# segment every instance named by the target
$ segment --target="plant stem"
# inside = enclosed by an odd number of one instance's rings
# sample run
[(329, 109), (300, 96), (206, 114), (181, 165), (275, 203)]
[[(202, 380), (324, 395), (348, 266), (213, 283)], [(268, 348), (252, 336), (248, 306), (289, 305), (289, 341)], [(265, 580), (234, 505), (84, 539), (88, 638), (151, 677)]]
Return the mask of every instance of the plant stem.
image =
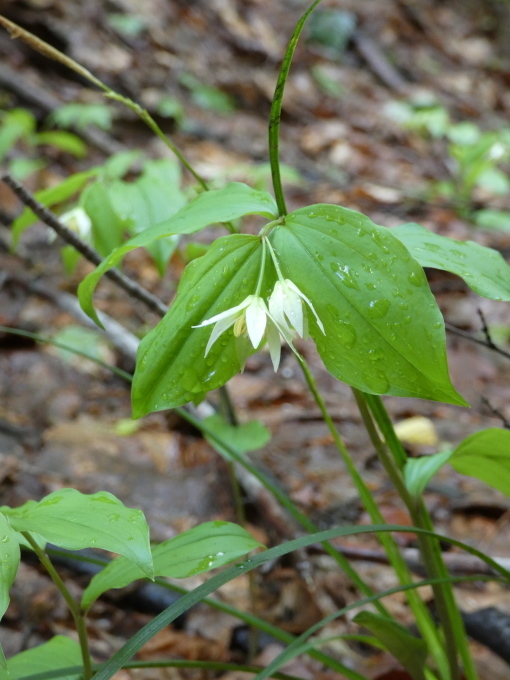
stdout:
[(296, 46), (304, 25), (308, 17), (321, 0), (316, 0), (306, 11), (302, 16), (298, 22), (286, 50), (279, 73), (271, 106), (269, 126), (269, 155), (273, 186), (276, 200), (280, 216), (285, 216), (287, 213), (282, 184), (279, 160), (279, 132), (282, 108), (282, 103), (285, 86)]
[(24, 537), (37, 555), (41, 563), (48, 573), (67, 604), (75, 622), (78, 634), (83, 663), (83, 680), (91, 680), (93, 675), (92, 664), (89, 648), (85, 617), (79, 605), (74, 599), (60, 576), (54, 567), (50, 559), (43, 549), (38, 545), (29, 532), (21, 532)]
[[(298, 357), (298, 361), (304, 374), (309, 387), (350, 475), (356, 487), (362, 501), (374, 524), (386, 524), (376, 503), (358, 471), (337, 430), (332, 418), (318, 389), (314, 377), (303, 357)], [(407, 598), (423, 637), (427, 643), (445, 680), (447, 679), (445, 661), (441, 643), (431, 616), (421, 598), (413, 589), (407, 592)], [(391, 534), (382, 534), (378, 537), (388, 556), (389, 561), (402, 585), (408, 584), (413, 582), (412, 576)]]
[[(366, 394), (353, 388), (355, 397), (377, 453), (387, 473), (408, 510), (414, 525), (421, 528), (433, 531), (434, 527), (429, 514), (421, 498), (413, 498), (406, 488), (402, 472), (407, 456), (396, 434), (389, 416), (380, 396)], [(461, 677), (458, 661), (459, 654), (463, 664), (466, 680), (476, 680), (477, 674), (471, 655), (462, 618), (456, 604), (451, 583), (444, 582), (433, 587), (438, 612), (444, 634), (446, 651), (450, 668), (451, 680), (457, 680)], [(421, 555), (430, 578), (442, 578), (449, 575), (443, 560), (440, 547), (436, 539), (422, 534), (417, 537)], [(373, 423), (372, 415), (383, 436), (383, 441)]]
[[(258, 480), (302, 527), (311, 534), (319, 530), (310, 519), (302, 513), (282, 489), (273, 483), (245, 457), (240, 454), (205, 425), (197, 418), (184, 408), (179, 407), (174, 410), (185, 420), (194, 426), (209, 438), (221, 445), (232, 459), (248, 471)], [(323, 543), (324, 549), (329, 554), (363, 594), (370, 596), (374, 594), (373, 590), (364, 581), (350, 564), (346, 557), (339, 552), (329, 543)], [(384, 605), (376, 601), (374, 604), (381, 614), (392, 617)]]

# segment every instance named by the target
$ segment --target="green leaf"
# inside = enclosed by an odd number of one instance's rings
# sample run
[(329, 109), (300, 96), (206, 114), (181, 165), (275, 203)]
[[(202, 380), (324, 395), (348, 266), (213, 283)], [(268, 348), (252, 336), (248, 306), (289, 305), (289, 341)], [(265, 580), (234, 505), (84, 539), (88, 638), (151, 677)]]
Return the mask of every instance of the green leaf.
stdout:
[(510, 180), (507, 174), (495, 167), (490, 166), (484, 169), (479, 175), (476, 182), (477, 185), (497, 195), (506, 195), (510, 190)]
[(151, 227), (129, 241), (116, 250), (80, 284), (78, 291), (81, 307), (97, 324), (101, 325), (93, 307), (92, 298), (96, 286), (103, 273), (117, 264), (126, 253), (138, 247), (146, 246), (162, 238), (176, 234), (185, 234), (194, 233), (213, 223), (227, 222), (247, 214), (257, 214), (273, 219), (278, 211), (273, 198), (265, 192), (256, 191), (241, 183), (231, 183), (223, 189), (210, 191), (201, 194), (170, 218)]
[(9, 151), (21, 137), (30, 137), (35, 128), (36, 121), (34, 117), (28, 110), (17, 108), (5, 113), (1, 116), (0, 137), (0, 160), (1, 162)]
[(448, 271), (461, 277), (477, 294), (492, 299), (510, 301), (510, 268), (499, 252), (471, 241), (459, 241), (438, 235), (415, 223), (410, 223), (393, 228), (390, 232), (399, 239), (406, 247), (414, 258), (424, 267), (429, 267)]
[[(7, 661), (8, 672), (0, 671), (0, 680), (15, 680), (39, 673), (73, 667), (82, 665), (82, 658), (79, 644), (67, 637), (58, 635), (47, 642), (37, 647), (20, 652)], [(59, 676), (59, 680), (79, 680), (82, 673), (77, 673), (63, 676)]]
[(36, 532), (49, 542), (72, 551), (91, 547), (104, 549), (121, 554), (138, 565), (149, 578), (153, 578), (152, 560), (149, 543), (149, 529), (142, 511), (125, 507), (122, 502), (108, 492), (100, 492), (90, 495), (85, 495), (74, 489), (67, 488), (53, 492), (39, 502), (31, 501), (16, 509), (3, 509), (14, 529), (23, 532)]
[(138, 161), (142, 156), (142, 152), (139, 150), (131, 150), (120, 152), (109, 157), (102, 167), (102, 175), (107, 179), (113, 180), (122, 178), (130, 169), (136, 161)]
[(94, 125), (104, 130), (109, 130), (112, 125), (112, 115), (111, 110), (105, 103), (90, 104), (74, 102), (62, 106), (51, 113), (48, 119), (51, 123), (64, 128), (72, 126), (81, 131), (85, 129), (90, 125)]
[(510, 231), (510, 212), (497, 210), (485, 209), (474, 212), (474, 218), (475, 222), (479, 227), (487, 229), (495, 229), (507, 231)]
[(337, 378), (368, 393), (418, 397), (463, 405), (467, 404), (454, 389), (449, 378), (446, 357), (444, 323), (423, 271), (391, 231), (376, 225), (363, 215), (348, 209), (329, 205), (317, 205), (295, 211), (286, 217), (285, 224), (274, 229), (270, 237), (279, 258), (282, 271), (312, 302), (326, 330), (324, 335), (309, 313), (310, 332), (327, 369)]
[(85, 188), (80, 198), (80, 204), (87, 214), (92, 223), (92, 241), (94, 246), (102, 256), (107, 256), (122, 243), (124, 225), (117, 213), (112, 207), (107, 187), (99, 180)]
[(454, 451), (448, 461), (457, 472), (477, 478), (510, 497), (510, 431), (505, 429), (489, 428), (467, 437)]
[(359, 614), (353, 619), (355, 623), (368, 629), (401, 664), (415, 680), (425, 680), (426, 676), (424, 670), (427, 657), (427, 647), (424, 641), (413, 636), (404, 627), (393, 620), (380, 614), (364, 611)]
[(53, 146), (64, 152), (72, 154), (77, 158), (82, 158), (86, 156), (87, 152), (87, 146), (84, 141), (74, 134), (66, 131), (45, 131), (34, 136), (34, 141), (38, 144), (45, 144)]
[(404, 469), (404, 478), (407, 489), (414, 497), (419, 497), (425, 489), (427, 485), (432, 478), (445, 463), (447, 463), (452, 454), (452, 450), (439, 453), (418, 458), (411, 458), (407, 459)]
[[(35, 194), (35, 198), (40, 202), (47, 207), (51, 207), (66, 200), (82, 188), (89, 178), (99, 174), (99, 168), (94, 168), (84, 172), (74, 174), (59, 184), (55, 186), (40, 191)], [(15, 246), (20, 236), (26, 228), (38, 220), (37, 216), (30, 209), (25, 209), (21, 215), (14, 221), (12, 229), (13, 239), (13, 245)]]
[(175, 407), (186, 403), (225, 383), (241, 369), (232, 328), (221, 335), (205, 357), (205, 348), (211, 332), (211, 327), (193, 328), (212, 316), (238, 305), (249, 295), (255, 292), (260, 272), (262, 249), (259, 237), (248, 235), (231, 235), (216, 240), (205, 255), (188, 264), (181, 279), (175, 301), (163, 319), (142, 341), (139, 347), (132, 391), (133, 417), (138, 418), (150, 412)]
[[(112, 184), (109, 190), (110, 199), (115, 210), (127, 230), (133, 235), (139, 234), (145, 230), (170, 218), (187, 202), (180, 188), (181, 176), (180, 170), (176, 161), (166, 159), (146, 162), (143, 176), (135, 182), (128, 183), (119, 181)], [(163, 276), (167, 263), (177, 244), (178, 237), (173, 236), (159, 240), (147, 247), (153, 256), (159, 272)]]
[[(218, 521), (204, 523), (180, 534), (152, 548), (155, 577), (184, 578), (196, 575), (227, 564), (259, 547), (264, 547), (243, 528), (233, 523)], [(122, 588), (134, 581), (146, 577), (143, 572), (122, 556), (113, 561), (93, 578), (83, 594), (81, 606), (87, 609), (103, 593), (112, 588)]]
[[(271, 435), (268, 429), (258, 420), (252, 420), (236, 426), (227, 423), (223, 417), (218, 413), (204, 419), (203, 422), (212, 433), (216, 435), (227, 444), (241, 454), (259, 449), (266, 445), (270, 441)], [(231, 457), (224, 447), (220, 445), (217, 441), (206, 434), (205, 437), (209, 444), (225, 459), (231, 461)]]
[(9, 521), (8, 517), (0, 511), (0, 620), (7, 608), (9, 601), (9, 591), (15, 578), (20, 558), (20, 550), (16, 532)]
[[(7, 609), (10, 600), (9, 593), (15, 578), (20, 560), (20, 548), (16, 533), (6, 516), (0, 512), (0, 621)], [(0, 669), (3, 664), (3, 653), (0, 645)]]

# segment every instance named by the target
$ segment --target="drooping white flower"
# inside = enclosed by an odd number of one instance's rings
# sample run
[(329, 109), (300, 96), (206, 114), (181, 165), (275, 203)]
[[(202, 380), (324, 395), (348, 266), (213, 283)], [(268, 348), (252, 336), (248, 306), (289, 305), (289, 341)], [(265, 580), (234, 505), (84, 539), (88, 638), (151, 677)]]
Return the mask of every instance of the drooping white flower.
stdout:
[(73, 231), (84, 240), (88, 241), (92, 231), (92, 223), (90, 218), (83, 208), (79, 206), (61, 215), (60, 219), (69, 229)]
[(218, 337), (234, 325), (234, 337), (248, 337), (254, 349), (258, 348), (269, 327), (275, 325), (270, 316), (266, 304), (262, 298), (256, 295), (249, 295), (242, 303), (204, 321), (194, 328), (202, 327), (215, 324), (205, 350), (206, 357)]
[(292, 337), (293, 331), (303, 338), (307, 338), (307, 326), (306, 309), (303, 303), (306, 303), (311, 310), (321, 331), (325, 334), (324, 327), (314, 308), (312, 303), (292, 281), (288, 279), (281, 279), (276, 282), (274, 289), (269, 299), (269, 312), (279, 328), (285, 330), (282, 333), (287, 341), (288, 336)]

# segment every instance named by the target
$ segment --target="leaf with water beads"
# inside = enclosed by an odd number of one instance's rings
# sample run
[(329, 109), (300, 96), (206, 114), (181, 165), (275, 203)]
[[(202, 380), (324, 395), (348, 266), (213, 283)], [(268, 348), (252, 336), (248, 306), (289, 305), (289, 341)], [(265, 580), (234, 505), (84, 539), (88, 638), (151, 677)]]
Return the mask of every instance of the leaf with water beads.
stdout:
[(272, 231), (270, 239), (277, 254), (283, 274), (294, 282), (312, 302), (325, 330), (324, 335), (313, 317), (309, 315), (310, 333), (327, 368), (335, 377), (366, 392), (433, 399), (463, 405), (467, 404), (453, 388), (448, 373), (445, 348), (444, 323), (422, 268), (390, 231), (373, 223), (364, 215), (348, 209), (330, 205), (315, 205), (295, 211), (287, 216), (284, 223)]
[[(220, 521), (212, 521), (197, 526), (153, 547), (152, 551), (154, 563), (155, 576), (183, 578), (198, 574), (226, 564), (261, 546), (244, 528), (232, 523)], [(121, 588), (136, 580), (144, 577), (143, 573), (134, 565), (120, 556), (93, 578), (83, 595), (82, 606), (87, 609), (97, 597), (110, 588)]]
[(391, 229), (391, 233), (401, 241), (421, 266), (445, 270), (460, 276), (473, 291), (480, 295), (492, 299), (510, 301), (510, 268), (498, 251), (471, 241), (459, 241), (436, 234), (418, 224), (408, 223)]
[(74, 489), (66, 488), (53, 492), (38, 502), (31, 501), (15, 509), (3, 508), (13, 529), (22, 532), (35, 532), (41, 535), (45, 540), (63, 548), (71, 550), (78, 550), (91, 547), (104, 549), (121, 554), (136, 564), (148, 577), (152, 578), (153, 570), (149, 539), (149, 529), (142, 510), (129, 508), (113, 495), (103, 491), (88, 496)]

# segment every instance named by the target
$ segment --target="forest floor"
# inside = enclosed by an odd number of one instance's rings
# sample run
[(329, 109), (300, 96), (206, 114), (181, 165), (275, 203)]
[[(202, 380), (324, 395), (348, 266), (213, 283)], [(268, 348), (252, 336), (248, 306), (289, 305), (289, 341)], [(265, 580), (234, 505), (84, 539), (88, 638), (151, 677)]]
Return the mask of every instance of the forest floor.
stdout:
[[(436, 182), (449, 180), (455, 171), (446, 140), (408, 129), (389, 115), (395, 102), (434, 100), (448, 111), (453, 122), (469, 121), (484, 130), (498, 130), (510, 121), (510, 57), (496, 3), (381, 0), (324, 2), (324, 8), (335, 9), (347, 28), (346, 44), (326, 47), (320, 34), (299, 44), (288, 84), (282, 121), (282, 160), (287, 166), (286, 196), (290, 209), (324, 201), (366, 213), (374, 222), (388, 227), (415, 221), (437, 233), (462, 240), (471, 239), (510, 255), (510, 230), (483, 230), (459, 213), (458, 204), (433, 192)], [(279, 64), (295, 22), (308, 4), (300, 0), (109, 0), (0, 0), (0, 12), (70, 55), (118, 91), (145, 105), (198, 171), (217, 187), (230, 179), (268, 187), (267, 120)], [(146, 416), (130, 434), (124, 434), (130, 414), (129, 387), (120, 378), (86, 361), (66, 358), (52, 346), (0, 333), (0, 504), (16, 505), (69, 485), (89, 494), (103, 488), (144, 511), (156, 539), (161, 540), (209, 519), (237, 520), (226, 464), (195, 431), (170, 412)], [(284, 353), (280, 371), (274, 376), (268, 354), (261, 351), (229, 385), (242, 420), (259, 419), (271, 430), (271, 442), (250, 459), (273, 477), (320, 527), (369, 522), (291, 352)], [(0, 324), (49, 336), (80, 325), (65, 303), (91, 265), (81, 261), (73, 276), (65, 276), (55, 244), (41, 224), (26, 232), (15, 254), (8, 251), (9, 225), (22, 209), (8, 188), (0, 184), (1, 247), (0, 252)], [(507, 426), (510, 419), (510, 361), (502, 354), (453, 334), (447, 335), (451, 381), (471, 405), (469, 409), (414, 399), (384, 398), (397, 423), (418, 415), (427, 418), (433, 433), (426, 441), (403, 441), (411, 455), (424, 455), (453, 446), (481, 428)], [(356, 593), (328, 557), (317, 550), (274, 566), (256, 579), (256, 613), (297, 634), (343, 604), (355, 601)], [(424, 496), (439, 531), (499, 557), (509, 558), (510, 499), (471, 478), (461, 477), (446, 465)], [(0, 106), (29, 108), (44, 130), (49, 113), (65, 102), (101, 103), (102, 97), (74, 75), (1, 32), (0, 37)], [(23, 562), (0, 633), (6, 657), (60, 633), (74, 635), (71, 620), (48, 578), (36, 566)], [(169, 151), (127, 110), (112, 104), (113, 124), (109, 132), (87, 138), (87, 156), (80, 160), (54, 149), (35, 150), (19, 143), (8, 158), (45, 156), (47, 164), (24, 181), (31, 192), (50, 186), (73, 173), (103, 163), (113, 150), (142, 149), (151, 158), (166, 157)], [(234, 618), (200, 605), (191, 610), (180, 628), (166, 628), (140, 652), (138, 659), (167, 658), (244, 661), (247, 636)], [(377, 462), (349, 388), (328, 375), (310, 342), (299, 347), (311, 364), (335, 422), (388, 522), (409, 524), (406, 513)], [(476, 296), (460, 279), (440, 271), (426, 272), (447, 323), (483, 341), (483, 318), (502, 349), (510, 338), (509, 305)], [(125, 599), (99, 601), (91, 611), (89, 627), (95, 659), (105, 660), (151, 617)], [(96, 294), (97, 305), (137, 336), (154, 326), (158, 319), (105, 280)], [(248, 527), (268, 546), (296, 536), (301, 532), (264, 498), (247, 497)], [(162, 281), (146, 252), (137, 251), (126, 258), (125, 272), (170, 304), (184, 264), (177, 254)], [(328, 650), (373, 680), (408, 678), (388, 656), (340, 641)], [(390, 567), (366, 558), (380, 553), (378, 540), (365, 535), (336, 543), (352, 553), (355, 566), (376, 591), (396, 584)], [(510, 617), (510, 592), (500, 584), (478, 583), (456, 588), (460, 608), (468, 614), (494, 606)], [(481, 680), (508, 679), (508, 665), (479, 642), (472, 642)], [(240, 576), (217, 596), (241, 609), (251, 607), (248, 577)], [(116, 678), (206, 678), (207, 671), (153, 670), (120, 672)], [(509, 197), (475, 188), (471, 208), (510, 209)], [(338, 678), (305, 657), (294, 662), (286, 671), (304, 678)], [(108, 361), (129, 370), (133, 362), (103, 338), (98, 346)], [(386, 603), (405, 625), (412, 621), (403, 596), (395, 595)], [(253, 660), (263, 665), (282, 649), (278, 642), (267, 640)], [(356, 630), (348, 618), (327, 629), (332, 636)], [(68, 570), (65, 577), (75, 593), (83, 587), (84, 578)], [(415, 547), (413, 535), (398, 538), (405, 550)], [(222, 680), (240, 679), (240, 673), (223, 673)], [(183, 581), (190, 588), (208, 576)]]

